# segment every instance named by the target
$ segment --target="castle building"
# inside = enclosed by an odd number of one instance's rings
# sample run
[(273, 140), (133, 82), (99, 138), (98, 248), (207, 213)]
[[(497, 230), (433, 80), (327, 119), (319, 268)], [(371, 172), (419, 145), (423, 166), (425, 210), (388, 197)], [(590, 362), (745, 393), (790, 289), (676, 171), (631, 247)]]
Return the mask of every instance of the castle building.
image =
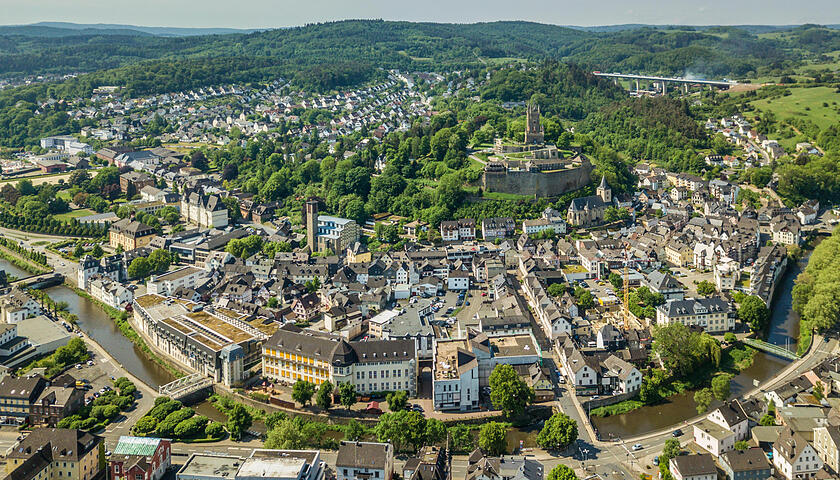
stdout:
[(533, 144), (540, 145), (544, 143), (544, 129), (540, 123), (540, 112), (539, 105), (530, 103), (527, 105), (526, 116), (526, 127), (524, 139), (524, 144)]
[(581, 154), (567, 159), (555, 145), (545, 143), (544, 129), (541, 124), (539, 106), (535, 104), (528, 104), (526, 112), (526, 123), (523, 142), (515, 142), (501, 138), (494, 139), (494, 156), (489, 159), (483, 173), (482, 184), (484, 191), (508, 193), (538, 197), (555, 197), (580, 188), (590, 183), (592, 167), (588, 158)]
[(587, 226), (597, 224), (603, 221), (605, 210), (612, 202), (611, 190), (603, 176), (601, 182), (596, 190), (596, 195), (579, 198), (573, 200), (570, 205), (567, 214), (567, 221), (570, 225), (577, 226)]

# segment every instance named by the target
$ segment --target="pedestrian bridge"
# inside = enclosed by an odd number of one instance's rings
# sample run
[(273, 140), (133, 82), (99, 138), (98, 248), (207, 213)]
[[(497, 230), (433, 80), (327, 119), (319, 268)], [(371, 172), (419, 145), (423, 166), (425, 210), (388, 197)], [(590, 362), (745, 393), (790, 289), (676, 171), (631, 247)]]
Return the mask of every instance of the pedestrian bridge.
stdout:
[(800, 355), (781, 346), (775, 345), (761, 340), (749, 338), (744, 338), (743, 343), (753, 348), (785, 358), (792, 360), (796, 360), (800, 358)]
[(174, 381), (164, 385), (159, 386), (159, 394), (166, 396), (175, 400), (180, 400), (192, 394), (204, 389), (212, 387), (213, 381), (211, 378), (199, 373), (195, 373), (190, 375), (182, 377)]

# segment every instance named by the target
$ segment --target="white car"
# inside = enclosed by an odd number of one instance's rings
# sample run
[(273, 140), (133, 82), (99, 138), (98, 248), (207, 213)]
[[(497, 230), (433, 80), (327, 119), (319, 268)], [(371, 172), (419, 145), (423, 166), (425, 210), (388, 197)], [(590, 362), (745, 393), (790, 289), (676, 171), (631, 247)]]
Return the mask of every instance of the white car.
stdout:
[(644, 447), (639, 443), (637, 443), (632, 446), (632, 450), (635, 451), (641, 450)]

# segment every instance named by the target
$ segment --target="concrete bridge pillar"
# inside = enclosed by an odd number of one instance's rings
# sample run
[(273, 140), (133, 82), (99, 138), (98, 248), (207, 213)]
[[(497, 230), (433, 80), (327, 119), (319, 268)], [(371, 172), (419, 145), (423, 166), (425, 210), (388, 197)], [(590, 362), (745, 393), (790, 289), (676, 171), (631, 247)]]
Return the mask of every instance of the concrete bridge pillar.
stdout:
[(665, 81), (662, 81), (662, 92), (663, 96), (667, 94), (667, 85)]
[(689, 92), (689, 84), (685, 83), (687, 84), (684, 84), (684, 90), (685, 94), (688, 94)]
[(635, 86), (636, 91), (639, 91), (640, 89), (639, 82), (638, 78), (636, 81), (635, 79)]

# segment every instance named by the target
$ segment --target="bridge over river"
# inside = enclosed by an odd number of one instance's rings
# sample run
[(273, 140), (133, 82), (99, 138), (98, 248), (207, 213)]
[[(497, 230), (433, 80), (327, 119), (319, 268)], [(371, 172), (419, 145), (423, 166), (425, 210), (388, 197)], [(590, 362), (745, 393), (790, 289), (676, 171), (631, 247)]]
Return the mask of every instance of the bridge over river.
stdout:
[(792, 360), (796, 360), (800, 358), (800, 355), (781, 346), (772, 344), (762, 340), (750, 338), (743, 338), (743, 343), (753, 348), (785, 358)]

